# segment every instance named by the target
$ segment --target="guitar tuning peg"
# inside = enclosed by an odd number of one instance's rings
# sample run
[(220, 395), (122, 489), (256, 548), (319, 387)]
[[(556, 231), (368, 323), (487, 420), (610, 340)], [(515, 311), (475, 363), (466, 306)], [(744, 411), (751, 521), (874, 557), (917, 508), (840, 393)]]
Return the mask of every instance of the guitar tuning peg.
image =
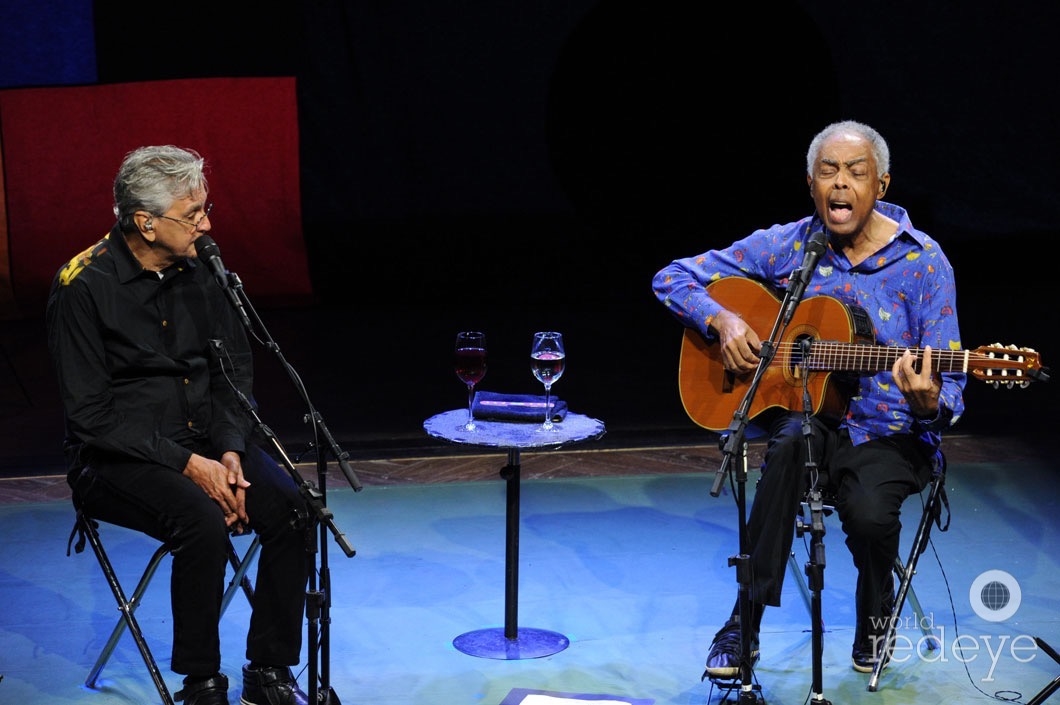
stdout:
[(1029, 387), (1030, 382), (1025, 380), (1021, 381), (1010, 380), (1006, 381), (996, 380), (991, 380), (987, 383), (995, 389), (1000, 389), (1002, 386), (1007, 389), (1019, 388), (1024, 389)]

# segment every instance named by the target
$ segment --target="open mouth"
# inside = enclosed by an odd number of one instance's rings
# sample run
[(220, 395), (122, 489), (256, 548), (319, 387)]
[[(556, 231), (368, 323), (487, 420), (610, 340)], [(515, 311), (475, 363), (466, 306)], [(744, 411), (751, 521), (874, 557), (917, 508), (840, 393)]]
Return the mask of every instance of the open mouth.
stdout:
[(853, 216), (853, 207), (849, 202), (841, 201), (831, 201), (828, 206), (829, 210), (829, 215), (832, 220), (837, 223), (847, 222)]

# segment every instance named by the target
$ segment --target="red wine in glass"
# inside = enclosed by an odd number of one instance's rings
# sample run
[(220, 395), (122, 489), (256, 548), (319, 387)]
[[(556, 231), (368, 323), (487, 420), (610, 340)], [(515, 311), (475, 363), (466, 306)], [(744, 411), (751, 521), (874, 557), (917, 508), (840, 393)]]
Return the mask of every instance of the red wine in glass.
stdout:
[(457, 377), (468, 386), (468, 411), (467, 420), (460, 428), (466, 431), (472, 432), (476, 430), (473, 414), (474, 387), (483, 379), (487, 369), (487, 353), (484, 333), (475, 331), (466, 331), (457, 333), (454, 354), (454, 366)]
[(469, 385), (475, 385), (483, 379), (486, 371), (486, 350), (482, 348), (456, 348), (455, 353), (455, 368), (456, 374), (460, 380)]

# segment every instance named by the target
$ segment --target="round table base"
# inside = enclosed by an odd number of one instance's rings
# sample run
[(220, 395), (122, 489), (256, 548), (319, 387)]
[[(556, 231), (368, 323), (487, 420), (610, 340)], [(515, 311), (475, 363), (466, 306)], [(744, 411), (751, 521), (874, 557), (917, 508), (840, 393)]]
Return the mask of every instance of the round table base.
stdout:
[(555, 654), (565, 649), (569, 644), (569, 639), (563, 635), (549, 630), (530, 628), (518, 628), (516, 639), (506, 638), (504, 628), (487, 628), (464, 633), (454, 639), (453, 644), (456, 649), (471, 656), (504, 660), (514, 660), (538, 658)]

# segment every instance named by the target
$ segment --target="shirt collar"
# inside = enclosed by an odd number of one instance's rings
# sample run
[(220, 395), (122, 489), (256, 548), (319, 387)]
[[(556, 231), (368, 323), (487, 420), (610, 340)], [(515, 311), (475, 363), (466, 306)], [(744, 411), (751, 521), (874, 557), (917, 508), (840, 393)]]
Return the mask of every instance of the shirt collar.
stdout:
[[(111, 244), (114, 254), (118, 279), (123, 284), (128, 282), (144, 274), (146, 270), (132, 252), (124, 235), (116, 223), (106, 237)], [(198, 264), (197, 260), (190, 258), (185, 258), (184, 262), (178, 266), (182, 269), (187, 268), (194, 269)], [(155, 272), (151, 272), (152, 276), (157, 276)]]
[(877, 201), (875, 209), (879, 212), (889, 217), (897, 222), (898, 226), (897, 236), (911, 238), (921, 247), (926, 247), (926, 235), (914, 227), (909, 216), (907, 211), (903, 207), (884, 201)]

